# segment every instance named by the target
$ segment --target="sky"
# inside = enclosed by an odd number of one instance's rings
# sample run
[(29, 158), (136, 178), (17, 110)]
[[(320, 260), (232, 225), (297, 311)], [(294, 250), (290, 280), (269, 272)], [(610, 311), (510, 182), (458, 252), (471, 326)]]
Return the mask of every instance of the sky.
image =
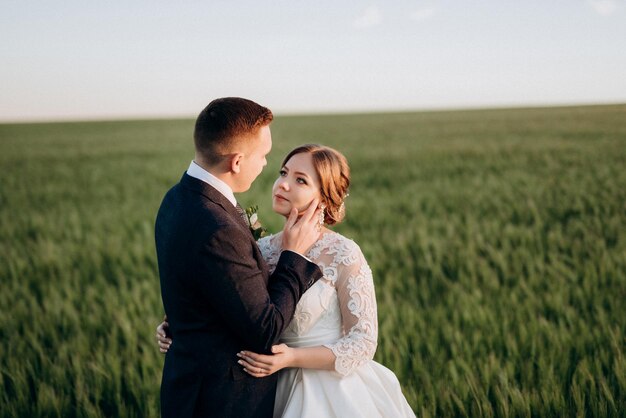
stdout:
[(156, 0), (111, 1), (79, 0), (50, 1), (0, 0), (0, 121), (67, 120), (178, 117), (195, 117), (211, 99), (227, 96), (244, 96), (270, 108), (277, 114), (319, 113), (614, 103), (626, 103), (626, 0), (486, 0), (346, 1)]

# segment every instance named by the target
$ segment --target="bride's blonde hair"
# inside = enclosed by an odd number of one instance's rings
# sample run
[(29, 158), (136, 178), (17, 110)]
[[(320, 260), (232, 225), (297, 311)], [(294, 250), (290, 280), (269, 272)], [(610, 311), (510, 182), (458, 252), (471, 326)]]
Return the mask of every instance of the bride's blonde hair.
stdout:
[(350, 183), (350, 170), (345, 156), (335, 149), (325, 146), (317, 144), (306, 144), (297, 147), (287, 154), (282, 163), (282, 167), (288, 162), (290, 158), (297, 154), (306, 153), (311, 155), (314, 168), (320, 180), (320, 185), (321, 203), (325, 205), (325, 210), (324, 223), (328, 225), (333, 225), (339, 223), (345, 217), (345, 199), (348, 195), (348, 191)]

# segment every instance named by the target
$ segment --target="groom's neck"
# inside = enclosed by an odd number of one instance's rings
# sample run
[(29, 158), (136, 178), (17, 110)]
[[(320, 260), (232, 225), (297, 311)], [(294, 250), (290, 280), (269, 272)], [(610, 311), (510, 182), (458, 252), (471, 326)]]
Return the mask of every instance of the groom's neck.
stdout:
[(229, 171), (224, 168), (222, 164), (211, 165), (196, 155), (193, 161), (200, 167), (228, 185), (232, 190), (233, 188), (232, 179)]
[(195, 164), (196, 164), (206, 171), (217, 177), (217, 171), (218, 171), (215, 166), (211, 166), (196, 155), (193, 160)]

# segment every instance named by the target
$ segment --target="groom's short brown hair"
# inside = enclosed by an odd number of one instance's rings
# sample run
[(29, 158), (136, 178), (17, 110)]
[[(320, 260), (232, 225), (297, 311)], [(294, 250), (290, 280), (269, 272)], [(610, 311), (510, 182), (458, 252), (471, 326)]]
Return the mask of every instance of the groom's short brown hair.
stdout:
[(236, 97), (227, 97), (213, 100), (200, 113), (196, 121), (194, 133), (194, 141), (196, 150), (211, 165), (218, 163), (227, 155), (236, 151), (234, 147), (240, 144), (240, 140), (244, 139), (248, 136), (256, 133), (259, 128), (270, 124), (273, 119), (273, 113), (267, 108), (247, 99)]

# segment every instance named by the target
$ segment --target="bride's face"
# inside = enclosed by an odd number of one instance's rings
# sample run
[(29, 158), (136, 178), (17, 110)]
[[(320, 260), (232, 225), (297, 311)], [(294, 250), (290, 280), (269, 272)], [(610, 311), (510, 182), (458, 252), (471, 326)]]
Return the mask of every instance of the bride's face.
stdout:
[(292, 156), (281, 169), (278, 177), (273, 186), (273, 210), (277, 213), (288, 216), (293, 206), (300, 212), (304, 211), (314, 199), (320, 197), (320, 180), (314, 168), (311, 155), (307, 153), (301, 153)]

